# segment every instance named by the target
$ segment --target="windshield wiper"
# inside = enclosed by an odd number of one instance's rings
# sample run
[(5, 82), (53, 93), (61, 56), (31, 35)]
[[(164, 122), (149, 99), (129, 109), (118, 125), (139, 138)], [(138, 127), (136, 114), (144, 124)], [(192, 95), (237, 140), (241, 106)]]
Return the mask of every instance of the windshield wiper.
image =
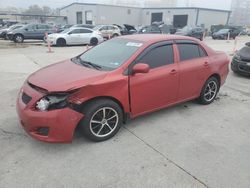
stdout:
[(80, 64), (84, 66), (86, 66), (94, 68), (98, 70), (102, 69), (102, 67), (96, 64), (86, 61), (82, 60), (79, 56), (74, 58), (71, 60), (76, 62), (74, 63)]

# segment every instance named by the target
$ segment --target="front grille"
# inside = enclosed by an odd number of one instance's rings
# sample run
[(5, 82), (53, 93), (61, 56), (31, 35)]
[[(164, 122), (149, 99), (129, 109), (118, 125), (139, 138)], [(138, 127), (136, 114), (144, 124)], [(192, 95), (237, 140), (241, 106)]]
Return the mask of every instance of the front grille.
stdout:
[(27, 94), (23, 92), (22, 95), (22, 99), (23, 103), (27, 105), (31, 100), (33, 98), (27, 95)]

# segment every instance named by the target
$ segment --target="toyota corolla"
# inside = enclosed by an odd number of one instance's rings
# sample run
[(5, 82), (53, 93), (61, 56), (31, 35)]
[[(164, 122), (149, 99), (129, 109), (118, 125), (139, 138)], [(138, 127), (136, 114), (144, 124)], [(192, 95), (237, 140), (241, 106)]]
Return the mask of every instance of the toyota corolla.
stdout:
[(195, 99), (206, 105), (214, 101), (219, 90), (226, 80), (229, 70), (229, 59), (225, 53), (215, 51), (196, 39), (188, 37), (171, 35), (157, 35), (145, 34), (119, 37), (104, 42), (71, 59), (43, 68), (29, 76), (20, 90), (17, 100), (17, 110), (21, 124), (28, 134), (39, 140), (49, 142), (71, 142), (75, 131), (78, 126), (84, 135), (92, 141), (104, 141), (114, 136), (126, 120), (135, 117), (180, 103)]

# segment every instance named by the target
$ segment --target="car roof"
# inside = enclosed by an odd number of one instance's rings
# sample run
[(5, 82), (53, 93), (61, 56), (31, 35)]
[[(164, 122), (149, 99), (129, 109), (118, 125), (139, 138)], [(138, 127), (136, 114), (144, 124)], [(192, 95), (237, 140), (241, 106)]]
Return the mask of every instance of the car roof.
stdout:
[(70, 27), (72, 28), (67, 28), (71, 30), (80, 29), (85, 29), (93, 31), (93, 29), (85, 27)]
[(128, 39), (131, 40), (140, 41), (146, 43), (151, 43), (163, 41), (170, 40), (189, 40), (197, 42), (200, 42), (196, 39), (191, 37), (176, 35), (160, 34), (137, 34), (133, 35), (129, 35), (121, 36), (120, 38)]

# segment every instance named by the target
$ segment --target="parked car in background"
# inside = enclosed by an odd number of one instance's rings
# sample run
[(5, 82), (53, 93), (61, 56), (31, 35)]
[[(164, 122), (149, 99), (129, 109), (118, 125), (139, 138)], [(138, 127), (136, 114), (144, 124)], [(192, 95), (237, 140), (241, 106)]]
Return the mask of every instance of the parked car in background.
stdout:
[(227, 40), (229, 35), (229, 39), (235, 39), (237, 35), (238, 36), (240, 33), (240, 31), (233, 29), (223, 29), (219, 30), (219, 31), (212, 34), (212, 38), (215, 39), (220, 39)]
[(17, 110), (21, 124), (28, 134), (39, 140), (49, 142), (71, 142), (77, 126), (88, 139), (98, 142), (106, 140), (114, 136), (119, 130), (123, 123), (129, 118), (133, 118), (189, 100), (198, 99), (201, 104), (208, 105), (214, 101), (220, 88), (224, 84), (228, 74), (229, 59), (224, 52), (216, 52), (195, 38), (173, 35), (165, 35), (148, 34), (144, 35), (128, 35), (111, 39), (96, 46), (73, 58), (44, 68), (30, 75), (20, 90), (17, 99)]
[(45, 33), (51, 34), (56, 32), (55, 28), (51, 25), (45, 24), (28, 24), (18, 29), (13, 30), (7, 33), (8, 38), (11, 40), (12, 40), (17, 43), (22, 43), (24, 40), (28, 39), (45, 40)]
[(175, 33), (177, 35), (188, 36), (196, 38), (202, 41), (203, 40), (203, 36), (205, 31), (202, 27), (197, 27), (185, 26), (185, 27), (179, 30)]
[(161, 28), (157, 25), (147, 25), (149, 26), (145, 26), (141, 27), (138, 31), (138, 34), (160, 34), (162, 33)]
[(79, 27), (80, 28), (75, 27), (71, 27), (71, 28), (65, 30), (60, 33), (55, 33), (48, 35), (48, 39), (51, 43), (53, 45), (59, 46), (74, 45), (87, 44), (96, 45), (101, 42), (103, 42), (103, 37), (102, 37), (100, 32), (87, 28), (83, 28)]
[(249, 42), (247, 43), (246, 43), (245, 47), (241, 48), (234, 56), (231, 63), (231, 68), (233, 72), (244, 75), (250, 76), (250, 42)]
[(126, 35), (133, 34), (137, 33), (137, 31), (134, 26), (126, 24), (122, 24), (124, 25), (122, 26), (116, 24), (112, 24), (118, 27), (120, 29), (121, 35)]
[(94, 25), (86, 24), (75, 24), (77, 25), (73, 25), (72, 27), (76, 27), (79, 28), (80, 27), (93, 29), (95, 26)]
[(57, 32), (59, 33), (65, 30), (66, 29), (70, 28), (74, 25), (67, 24), (59, 27), (58, 26)]
[(7, 34), (9, 32), (16, 29), (20, 28), (24, 26), (23, 24), (15, 24), (17, 25), (13, 25), (7, 28), (0, 30), (0, 38), (3, 38), (7, 40), (8, 39)]
[(98, 31), (101, 33), (104, 38), (109, 38), (116, 37), (121, 35), (121, 31), (120, 31), (119, 27), (118, 27), (114, 25), (99, 25), (95, 27), (94, 26), (93, 30)]

